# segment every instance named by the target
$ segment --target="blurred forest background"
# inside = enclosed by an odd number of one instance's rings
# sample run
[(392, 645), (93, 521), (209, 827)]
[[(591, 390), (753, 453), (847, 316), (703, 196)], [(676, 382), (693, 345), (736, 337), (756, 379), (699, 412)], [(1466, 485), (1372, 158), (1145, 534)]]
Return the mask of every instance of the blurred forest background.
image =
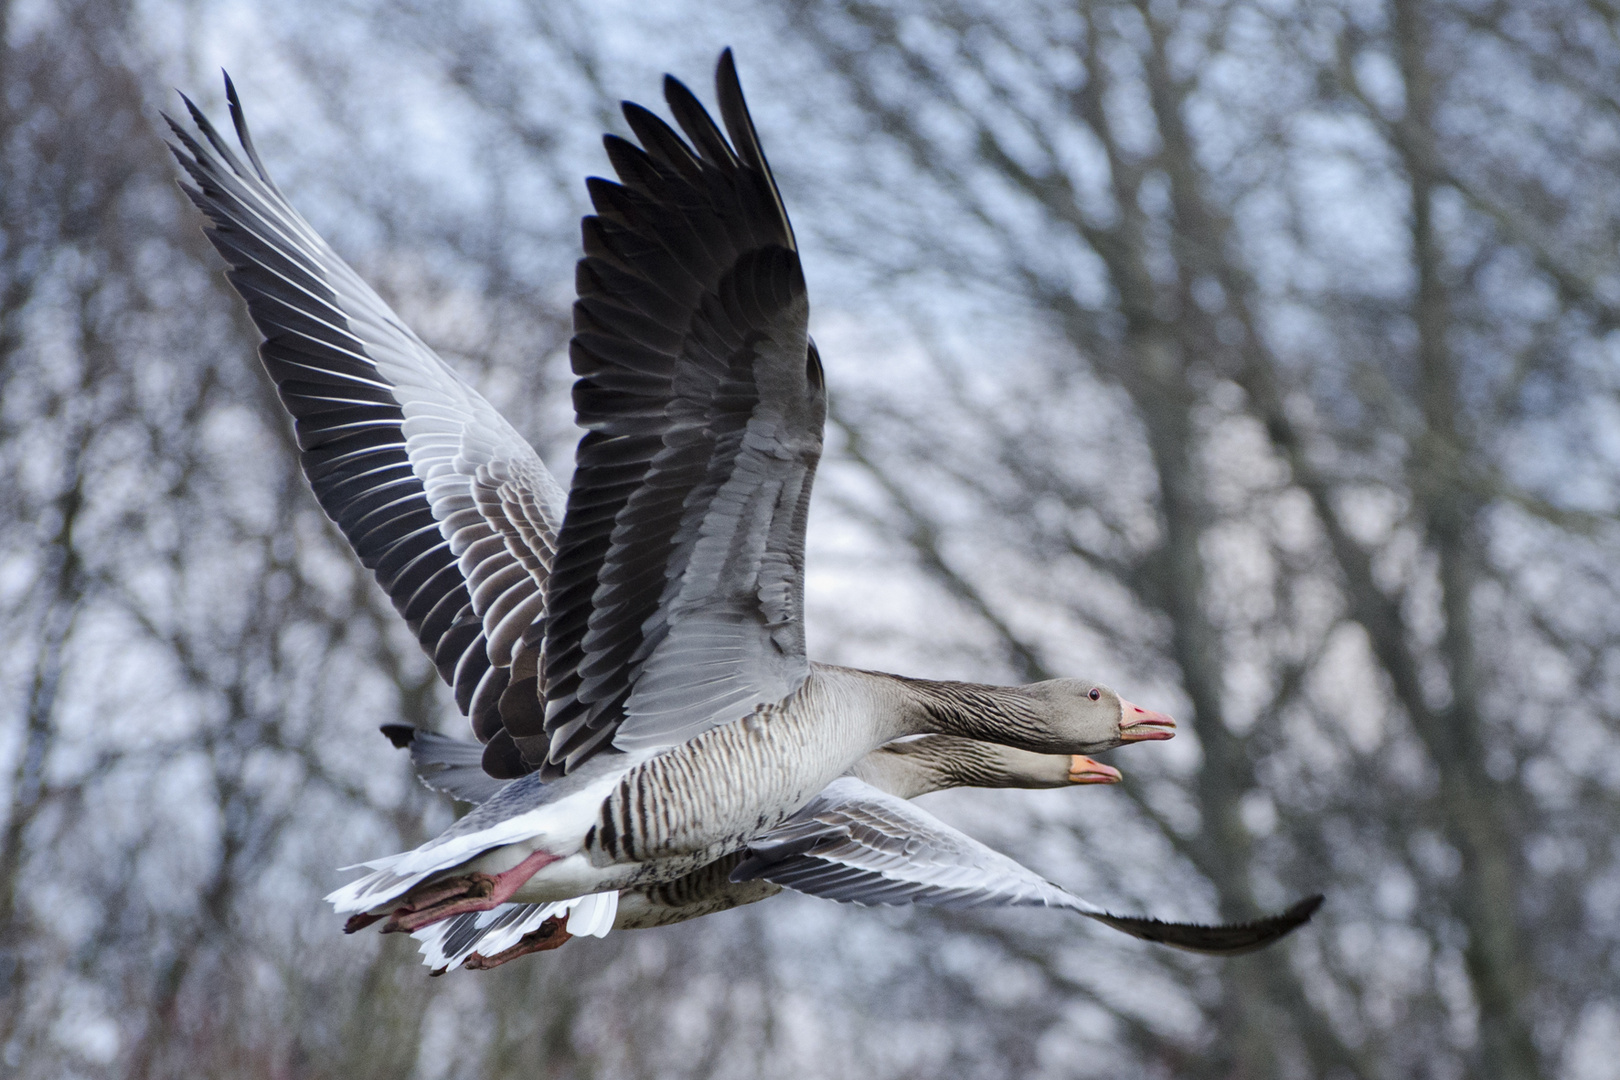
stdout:
[[(1620, 1055), (1620, 9), (1607, 0), (668, 0), (0, 0), (0, 1073), (21, 1078), (988, 1077), (1601, 1078)], [(708, 99), (716, 53), (735, 45), (742, 76), (804, 247), (834, 411), (811, 532), (811, 655), (921, 675), (1004, 681), (1091, 674), (1179, 718), (1178, 739), (1110, 756), (1128, 778), (1114, 790), (936, 795), (935, 811), (1093, 900), (1168, 917), (1240, 919), (1320, 889), (1326, 908), (1285, 946), (1227, 963), (1162, 950), (1050, 912), (959, 914), (849, 908), (792, 896), (671, 929), (617, 933), (486, 973), (428, 979), (408, 939), (343, 935), (319, 896), (345, 878), (332, 868), (417, 842), (450, 819), (374, 729), (396, 719), (465, 734), (431, 668), (307, 493), (245, 318), (175, 181), (158, 117), (182, 87), (224, 123), (219, 66), (233, 72), (272, 174), (317, 227), (567, 475), (573, 442), (565, 351), (583, 191), (622, 96), (661, 106), (657, 76), (674, 71)]]

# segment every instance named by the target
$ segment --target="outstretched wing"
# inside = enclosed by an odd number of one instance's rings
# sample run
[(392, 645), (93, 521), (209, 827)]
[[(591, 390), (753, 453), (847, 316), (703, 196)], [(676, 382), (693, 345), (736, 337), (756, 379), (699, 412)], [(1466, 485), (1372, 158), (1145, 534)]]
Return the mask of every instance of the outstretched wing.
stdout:
[(803, 537), (812, 477), (820, 452), (825, 406), (819, 362), (807, 335), (808, 303), (795, 241), (727, 51), (718, 63), (717, 92), (729, 142), (685, 85), (666, 77), (664, 95), (687, 141), (647, 110), (626, 102), (623, 113), (642, 146), (609, 136), (605, 145), (620, 182), (588, 181), (596, 214), (585, 219), (571, 357), (578, 378), (573, 395), (582, 437), (553, 573), (545, 638), (545, 736), (516, 738), (525, 759), (558, 776), (607, 746), (634, 750), (675, 744), (793, 692), (808, 674), (802, 631)]
[(188, 98), (185, 103), (207, 146), (169, 118), (180, 145), (172, 149), (192, 182), (181, 186), (210, 221), (206, 234), (231, 268), (227, 274), (265, 338), (259, 354), (294, 422), (304, 472), (321, 504), (380, 583), (437, 667), (486, 748), (483, 763), (493, 776), (514, 777), (526, 770), (506, 729), (541, 731), (543, 716), (538, 685), (539, 629), (565, 496), (527, 441), (413, 333), (294, 210), (269, 178), (253, 146), (234, 88), (226, 77), (227, 96), (245, 164)]
[(1282, 914), (1248, 924), (1208, 926), (1115, 915), (1068, 892), (906, 802), (852, 777), (836, 780), (786, 824), (748, 843), (749, 857), (733, 871), (732, 881), (763, 879), (815, 896), (862, 904), (913, 904), (950, 908), (1042, 906), (1070, 909), (1137, 937), (1193, 951), (1219, 955), (1237, 955), (1263, 947), (1307, 921), (1322, 901), (1320, 895), (1300, 902)]

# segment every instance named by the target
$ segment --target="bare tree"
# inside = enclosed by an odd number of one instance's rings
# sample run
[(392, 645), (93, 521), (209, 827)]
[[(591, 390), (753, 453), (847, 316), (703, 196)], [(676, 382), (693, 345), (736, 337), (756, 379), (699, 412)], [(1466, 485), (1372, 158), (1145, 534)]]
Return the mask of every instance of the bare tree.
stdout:
[[(1584, 400), (1612, 391), (1612, 379), (1579, 358), (1599, 345), (1606, 317), (1593, 285), (1612, 276), (1614, 224), (1606, 158), (1577, 151), (1580, 134), (1614, 130), (1611, 101), (1587, 88), (1619, 58), (1592, 48), (1611, 28), (1588, 8), (1544, 6), (1537, 32), (1519, 13), (1404, 4), (1281, 16), (1243, 5), (1092, 4), (1001, 8), (802, 4), (795, 21), (838, 71), (866, 133), (905, 154), (906, 178), (972, 224), (902, 251), (1038, 321), (1061, 343), (1034, 381), (1020, 368), (1017, 391), (1137, 431), (1153, 472), (1157, 525), (1143, 544), (1093, 476), (1072, 482), (1071, 447), (1041, 446), (1022, 417), (1052, 418), (1052, 406), (984, 396), (983, 383), (958, 376), (948, 436), (921, 416), (897, 439), (894, 410), (844, 409), (854, 451), (892, 496), (889, 524), (911, 542), (918, 564), (982, 618), (1021, 677), (1048, 671), (1050, 651), (1005, 613), (1025, 599), (985, 566), (960, 558), (958, 533), (986, 532), (1036, 565), (1069, 558), (1077, 581), (1111, 580), (1163, 629), (1147, 647), (1179, 673), (1204, 761), (1188, 785), (1196, 826), (1165, 820), (1164, 836), (1238, 915), (1277, 877), (1332, 889), (1322, 947), (1222, 967), (1200, 1066), (1212, 1075), (1373, 1074), (1458, 1060), (1474, 1075), (1537, 1077), (1559, 1060), (1554, 1016), (1576, 1010), (1562, 960), (1583, 936), (1606, 958), (1615, 943), (1579, 917), (1584, 875), (1538, 873), (1529, 854), (1547, 835), (1585, 835), (1579, 862), (1610, 857), (1587, 827), (1593, 812), (1612, 823), (1613, 791), (1594, 789), (1562, 739), (1613, 748), (1613, 617), (1591, 613), (1568, 625), (1572, 591), (1613, 592), (1591, 569), (1614, 560), (1612, 457)], [(1390, 1023), (1373, 1019), (1387, 987), (1346, 935), (1389, 921), (1416, 929), (1430, 968)], [(1334, 167), (1348, 174), (1336, 193), (1384, 247), (1357, 253), (1314, 217), (1335, 212), (1310, 188)], [(1311, 687), (1329, 678), (1391, 710), (1370, 740), (1343, 730), (1350, 708)], [(1416, 889), (1403, 920), (1380, 920), (1373, 905), (1393, 883)], [(1515, 96), (1577, 109), (1578, 120), (1542, 124)], [(1089, 587), (1063, 594), (1084, 622), (1101, 623)], [(1546, 50), (1543, 38), (1588, 43), (1569, 61)], [(1110, 644), (1140, 664), (1144, 641), (1115, 633)], [(1561, 807), (1536, 794), (1541, 784), (1584, 793)], [(1531, 584), (1521, 546), (1533, 544), (1546, 589)], [(1436, 1035), (1471, 1010), (1464, 1046)], [(941, 481), (952, 485), (950, 518), (929, 504)], [(1111, 386), (1125, 393), (1121, 415), (1097, 400)], [(1513, 136), (1474, 140), (1510, 116)], [(1576, 496), (1579, 473), (1605, 494)], [(1541, 439), (1554, 414), (1563, 436)]]
[[(1563, 0), (1501, 5), (1026, 4), (798, 2), (622, 11), (550, 2), (180, 6), (0, 1), (0, 757), (0, 1069), (9, 1075), (610, 1076), (1543, 1076), (1573, 1074), (1615, 1010), (1616, 683), (1614, 366), (1618, 48), (1609, 11)], [(988, 919), (852, 910), (792, 897), (667, 930), (609, 936), (478, 977), (426, 979), (407, 941), (341, 938), (318, 902), (337, 864), (409, 844), (446, 820), (371, 729), (385, 720), (451, 728), (455, 710), (397, 619), (303, 488), (284, 419), (252, 357), (254, 338), (175, 186), (154, 112), (169, 80), (211, 97), (214, 64), (229, 59), (281, 186), (413, 323), (563, 467), (571, 436), (564, 347), (583, 186), (618, 94), (652, 97), (657, 69), (699, 76), (730, 40), (806, 251), (837, 416), (813, 534), (813, 648), (846, 659), (991, 680), (1091, 672), (1179, 706), (1181, 740), (1121, 755), (1122, 792), (941, 795), (940, 811), (1089, 895), (1170, 915), (1240, 918), (1320, 887), (1329, 906), (1290, 946), (1224, 964), (1077, 933), (1038, 912)], [(232, 39), (250, 56), (200, 55)]]
[[(255, 1021), (294, 1004), (282, 999), (269, 1014), (254, 1007), (269, 969), (307, 964), (320, 949), (262, 951), (288, 929), (266, 919), (290, 842), (309, 831), (314, 809), (368, 813), (377, 800), (342, 759), (342, 738), (315, 721), (367, 699), (427, 723), (439, 709), (414, 660), (401, 663), (393, 624), (307, 503), (278, 407), (249, 365), (251, 338), (200, 242), (144, 103), (157, 82), (151, 62), (132, 49), (138, 26), (128, 6), (82, 3), (34, 13), (3, 40), (3, 314), (5, 562), (7, 783), (0, 857), (0, 1046), (16, 1075), (61, 1075), (65, 1069), (159, 1075), (254, 1062), (267, 1073), (288, 1053), (287, 1027)], [(392, 1075), (384, 1058), (346, 1075)]]

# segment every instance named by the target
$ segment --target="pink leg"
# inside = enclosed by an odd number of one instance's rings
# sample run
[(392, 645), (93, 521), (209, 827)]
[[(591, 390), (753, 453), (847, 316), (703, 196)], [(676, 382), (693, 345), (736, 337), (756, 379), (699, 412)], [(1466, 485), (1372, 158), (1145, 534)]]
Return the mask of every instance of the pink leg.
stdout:
[[(422, 927), (461, 913), (490, 910), (509, 900), (522, 885), (537, 872), (560, 857), (544, 851), (536, 851), (513, 868), (496, 875), (476, 873), (435, 883), (428, 894), (424, 905), (407, 905), (397, 909), (382, 928), (382, 933), (413, 932)], [(454, 889), (447, 897), (446, 888)]]

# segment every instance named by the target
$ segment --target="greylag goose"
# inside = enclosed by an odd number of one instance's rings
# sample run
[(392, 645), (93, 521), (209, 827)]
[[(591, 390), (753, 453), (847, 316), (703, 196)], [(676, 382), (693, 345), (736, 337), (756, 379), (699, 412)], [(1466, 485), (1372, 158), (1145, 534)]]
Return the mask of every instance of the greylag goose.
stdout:
[[(907, 800), (929, 792), (964, 786), (1038, 788), (1117, 783), (1119, 771), (1081, 755), (1036, 754), (1013, 748), (942, 735), (927, 735), (882, 746), (855, 764), (850, 772), (890, 795)], [(415, 931), (425, 962), (439, 974), (463, 965), (477, 969), (489, 969), (530, 953), (556, 948), (572, 937), (603, 933), (594, 904), (587, 912), (569, 911), (567, 905), (506, 904), (486, 912), (465, 913)], [(740, 849), (673, 881), (621, 891), (611, 929), (639, 929), (665, 926), (762, 900), (779, 892), (782, 886), (766, 880), (732, 881), (730, 874), (747, 854)], [(389, 724), (381, 729), (396, 747), (408, 748), (419, 780), (427, 787), (466, 802), (483, 802), (503, 784), (482, 772), (481, 746), (399, 724)]]
[[(913, 903), (947, 908), (1049, 906), (1072, 910), (1136, 937), (1210, 955), (1235, 956), (1261, 948), (1308, 920), (1322, 898), (1305, 899), (1279, 915), (1245, 924), (1203, 925), (1115, 915), (1075, 896), (902, 801), (935, 791), (964, 786), (1044, 788), (1119, 781), (1118, 771), (1082, 756), (1044, 755), (937, 734), (888, 744), (855, 764), (851, 777), (835, 781), (784, 826), (679, 879), (621, 892), (612, 930), (665, 926), (766, 899), (787, 886), (810, 894), (863, 904)], [(415, 931), (425, 963), (438, 975), (460, 966), (489, 970), (528, 954), (557, 948), (572, 937), (605, 932), (593, 908), (582, 918), (561, 905), (504, 905), (487, 912), (466, 913)], [(470, 744), (398, 724), (383, 729), (396, 746), (408, 747), (423, 785), (474, 802), (488, 789), (473, 773), (455, 774), (479, 752)]]
[(821, 362), (807, 334), (808, 305), (795, 240), (726, 51), (716, 81), (726, 137), (683, 84), (666, 77), (665, 97), (687, 140), (639, 105), (623, 109), (641, 147), (609, 135), (605, 145), (620, 181), (587, 181), (597, 213), (585, 219), (571, 355), (581, 439), (567, 501), (530, 446), (338, 257), (278, 192), (254, 149), (233, 87), (226, 90), (245, 164), (189, 100), (185, 103), (207, 146), (171, 120), (191, 196), (265, 340), (259, 353), (294, 421), (304, 468), (318, 498), (416, 633), (482, 740), (485, 771), (513, 781), (418, 849), (363, 863), (370, 872), (328, 897), (354, 928), (387, 916), (386, 930), (409, 930), (511, 901), (588, 905), (590, 924), (612, 923), (611, 903), (589, 899), (684, 876), (780, 826), (860, 759), (893, 739), (940, 732), (1046, 753), (1083, 754), (1174, 734), (1170, 717), (1131, 704), (1092, 680), (1060, 679), (1017, 688), (925, 681), (809, 662), (802, 621), (804, 523), (825, 413)]

